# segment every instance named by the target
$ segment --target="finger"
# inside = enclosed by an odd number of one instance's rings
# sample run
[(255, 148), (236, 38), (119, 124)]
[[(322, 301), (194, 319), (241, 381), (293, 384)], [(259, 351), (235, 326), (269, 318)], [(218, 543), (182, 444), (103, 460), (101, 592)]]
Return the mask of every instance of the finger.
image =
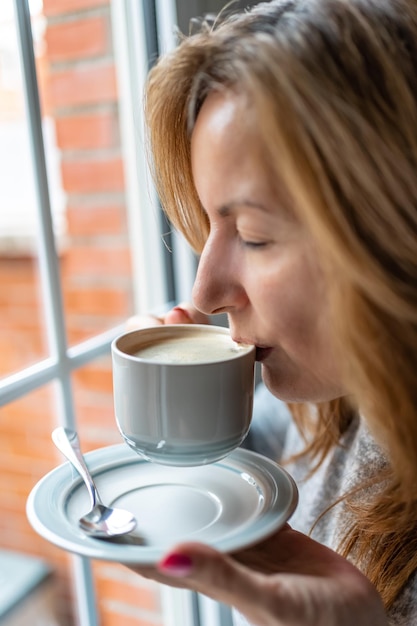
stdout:
[(158, 571), (153, 567), (149, 567), (141, 565), (134, 565), (127, 563), (123, 563), (128, 569), (134, 572), (144, 578), (166, 585), (176, 588), (185, 589), (189, 588), (189, 585), (187, 585), (187, 579), (175, 578), (163, 574)]
[[(284, 574), (267, 575), (255, 572), (249, 568), (205, 545), (189, 543), (178, 546), (157, 565), (158, 571), (176, 584), (180, 581), (188, 588), (210, 597), (217, 601), (234, 607), (256, 626), (264, 626), (268, 624), (279, 626), (317, 624), (331, 624), (364, 626), (372, 623), (387, 624), (381, 599), (364, 575), (350, 564), (344, 569), (337, 569), (326, 577), (321, 576)], [(357, 607), (354, 619), (350, 618), (353, 607)]]
[(264, 576), (250, 570), (230, 557), (219, 552), (208, 546), (201, 544), (190, 543), (179, 546), (169, 553), (157, 566), (157, 570), (164, 576), (167, 581), (171, 580), (176, 585), (180, 582), (189, 588), (210, 597), (215, 600), (235, 607), (256, 624), (260, 623), (260, 610), (264, 603), (260, 602), (260, 598), (264, 595)]
[(192, 324), (193, 320), (187, 310), (179, 306), (174, 307), (174, 308), (167, 312), (164, 319), (166, 324)]
[(173, 308), (173, 309), (166, 313), (165, 318), (165, 324), (208, 324), (209, 320), (208, 317), (196, 309), (189, 303), (181, 303)]

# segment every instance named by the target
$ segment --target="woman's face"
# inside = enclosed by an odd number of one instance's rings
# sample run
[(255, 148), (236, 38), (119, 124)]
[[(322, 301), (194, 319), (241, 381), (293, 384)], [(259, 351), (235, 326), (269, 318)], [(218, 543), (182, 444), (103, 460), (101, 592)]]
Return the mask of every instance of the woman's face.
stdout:
[(196, 190), (210, 222), (210, 233), (202, 253), (193, 292), (194, 305), (206, 314), (227, 313), (233, 338), (237, 341), (256, 345), (265, 383), (274, 394), (285, 401), (324, 401), (336, 398), (344, 393), (332, 344), (330, 323), (323, 275), (320, 270), (314, 245), (308, 233), (293, 215), (287, 199), (277, 191), (277, 185), (266, 167), (261, 142), (254, 124), (250, 124), (242, 102), (237, 96), (213, 93), (206, 100), (198, 116), (191, 140), (192, 167)]

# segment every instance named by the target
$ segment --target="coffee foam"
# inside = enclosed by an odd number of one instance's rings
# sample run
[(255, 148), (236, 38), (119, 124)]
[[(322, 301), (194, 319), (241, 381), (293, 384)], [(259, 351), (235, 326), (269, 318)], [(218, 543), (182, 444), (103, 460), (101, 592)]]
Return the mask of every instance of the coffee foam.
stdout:
[(158, 339), (139, 348), (131, 352), (132, 356), (157, 363), (176, 364), (188, 364), (218, 362), (234, 358), (240, 354), (243, 350), (247, 351), (250, 346), (237, 344), (228, 335), (195, 333), (179, 337), (170, 337)]

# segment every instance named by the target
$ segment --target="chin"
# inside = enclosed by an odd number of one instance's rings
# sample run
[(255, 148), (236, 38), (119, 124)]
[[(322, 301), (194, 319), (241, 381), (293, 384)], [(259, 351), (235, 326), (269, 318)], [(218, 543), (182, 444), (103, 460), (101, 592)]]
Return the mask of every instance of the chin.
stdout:
[(269, 391), (276, 397), (282, 401), (288, 403), (318, 403), (330, 401), (339, 398), (346, 394), (341, 391), (339, 387), (332, 384), (321, 383), (316, 380), (312, 381), (308, 381), (302, 377), (296, 377), (292, 378), (287, 375), (281, 375), (262, 365), (262, 379)]

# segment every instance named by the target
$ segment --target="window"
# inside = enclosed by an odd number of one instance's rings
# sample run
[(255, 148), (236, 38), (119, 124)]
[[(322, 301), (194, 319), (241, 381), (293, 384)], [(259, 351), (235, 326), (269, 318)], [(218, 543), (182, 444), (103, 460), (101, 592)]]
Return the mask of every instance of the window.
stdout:
[(25, 517), (25, 502), (30, 489), (46, 473), (64, 460), (51, 444), (50, 433), (57, 423), (78, 427), (84, 451), (121, 441), (114, 425), (109, 350), (111, 340), (122, 330), (125, 319), (133, 313), (165, 308), (169, 301), (188, 299), (195, 270), (195, 260), (183, 241), (174, 233), (169, 241), (172, 255), (163, 241), (167, 229), (149, 179), (140, 134), (142, 123), (139, 95), (151, 57), (175, 44), (172, 27), (177, 21), (185, 32), (190, 16), (220, 9), (222, 2), (155, 0), (2, 0), (0, 11), (0, 269), (2, 292), (0, 299), (1, 330), (0, 341), (0, 494), (2, 505), (0, 548), (44, 559), (55, 572), (57, 622), (65, 626), (74, 623), (75, 613), (83, 626), (146, 622), (170, 626), (229, 626), (229, 611), (187, 592), (168, 590), (133, 574), (118, 564), (93, 562), (67, 554), (35, 535)]

